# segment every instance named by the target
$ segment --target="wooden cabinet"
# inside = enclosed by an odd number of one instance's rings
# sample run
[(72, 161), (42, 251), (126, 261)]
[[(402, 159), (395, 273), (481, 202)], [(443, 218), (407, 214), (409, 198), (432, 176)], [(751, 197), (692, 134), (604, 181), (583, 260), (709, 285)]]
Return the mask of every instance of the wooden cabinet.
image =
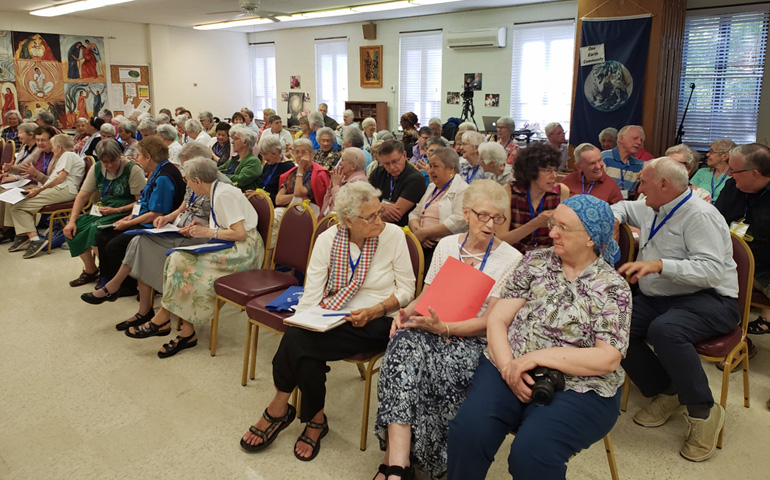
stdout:
[(370, 117), (374, 118), (377, 123), (377, 131), (385, 130), (389, 130), (388, 107), (386, 102), (345, 101), (345, 110), (349, 109), (353, 111), (354, 115), (354, 121), (361, 125), (361, 123), (365, 118)]

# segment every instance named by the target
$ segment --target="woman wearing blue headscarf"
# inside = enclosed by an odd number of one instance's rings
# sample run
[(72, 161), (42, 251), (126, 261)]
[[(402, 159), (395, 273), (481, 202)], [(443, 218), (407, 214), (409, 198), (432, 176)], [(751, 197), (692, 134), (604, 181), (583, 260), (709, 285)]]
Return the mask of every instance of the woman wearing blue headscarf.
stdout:
[[(512, 431), (517, 432), (509, 456), (509, 471), (516, 480), (565, 478), (568, 458), (601, 439), (613, 428), (619, 414), (620, 390), (625, 377), (619, 365), (627, 349), (631, 314), (631, 295), (628, 284), (612, 267), (619, 249), (612, 237), (614, 217), (608, 204), (592, 195), (577, 195), (566, 200), (557, 207), (549, 224), (553, 247), (528, 252), (504, 285), (493, 305), (490, 301), (487, 329), (488, 348), (477, 369), (465, 401), (450, 425), (448, 448), (448, 479), (483, 479), (506, 435)], [(557, 386), (550, 397), (538, 394), (532, 369), (546, 366), (550, 374), (564, 378), (561, 389)]]

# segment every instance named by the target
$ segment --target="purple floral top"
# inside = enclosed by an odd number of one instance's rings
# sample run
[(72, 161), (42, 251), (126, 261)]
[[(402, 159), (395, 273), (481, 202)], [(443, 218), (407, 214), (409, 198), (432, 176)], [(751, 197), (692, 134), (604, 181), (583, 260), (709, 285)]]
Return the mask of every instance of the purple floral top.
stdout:
[[(561, 260), (552, 248), (530, 251), (524, 257), (501, 290), (500, 297), (504, 299), (523, 298), (527, 301), (517, 313), (508, 330), (508, 338), (515, 358), (528, 352), (551, 347), (566, 347), (585, 348), (594, 346), (597, 338), (616, 348), (625, 356), (628, 344), (631, 315), (631, 293), (628, 284), (615, 270), (600, 257), (585, 269), (583, 273), (572, 282), (566, 280), (561, 264)], [(577, 376), (565, 375), (566, 389), (582, 393), (592, 390), (603, 397), (613, 397), (624, 382), (624, 371), (619, 367), (616, 371), (599, 376)]]

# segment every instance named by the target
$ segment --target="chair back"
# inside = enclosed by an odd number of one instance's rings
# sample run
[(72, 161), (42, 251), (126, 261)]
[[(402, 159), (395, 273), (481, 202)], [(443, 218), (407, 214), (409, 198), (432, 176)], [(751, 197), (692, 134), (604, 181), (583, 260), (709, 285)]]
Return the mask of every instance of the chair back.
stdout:
[(620, 259), (615, 264), (615, 269), (628, 262), (633, 261), (635, 254), (635, 242), (629, 226), (625, 223), (619, 225), (619, 235), (618, 244), (620, 248)]
[(335, 213), (330, 213), (321, 219), (318, 223), (314, 235), (313, 242), (314, 244), (320, 234), (327, 230), (331, 227), (340, 223), (339, 219)]
[(408, 227), (403, 228), (405, 234), (407, 246), (408, 247), (413, 270), (416, 279), (415, 286), (415, 297), (421, 294), (423, 286), (425, 262), (421, 243)]
[[(272, 201), (269, 196), (264, 190), (258, 189), (248, 196), (249, 201), (258, 215), (257, 231), (262, 238), (266, 250), (270, 245), (274, 220), (274, 209)], [(270, 258), (266, 255), (261, 268), (267, 268), (270, 262)]]
[(739, 288), (738, 301), (740, 315), (742, 334), (743, 339), (747, 333), (749, 315), (751, 304), (751, 294), (753, 287), (753, 282), (755, 265), (753, 255), (747, 243), (739, 236), (731, 232), (733, 252), (733, 259), (737, 265), (738, 283)]
[(276, 243), (271, 262), (269, 268), (274, 268), (276, 264), (284, 265), (295, 270), (306, 271), (312, 247), (316, 222), (315, 215), (310, 207), (309, 204), (301, 203), (293, 204), (286, 208), (279, 224)]
[(15, 144), (12, 140), (7, 142), (6, 142), (2, 148), (2, 153), (0, 156), (0, 165), (3, 165), (7, 163), (13, 163), (15, 158)]

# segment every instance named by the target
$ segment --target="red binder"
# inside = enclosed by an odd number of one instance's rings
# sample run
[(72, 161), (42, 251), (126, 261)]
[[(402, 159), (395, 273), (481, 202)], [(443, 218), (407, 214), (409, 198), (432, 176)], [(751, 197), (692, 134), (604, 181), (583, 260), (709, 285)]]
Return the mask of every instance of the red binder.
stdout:
[(433, 281), (424, 292), (414, 312), (423, 316), (431, 316), (428, 307), (432, 307), (442, 322), (456, 322), (474, 318), (483, 304), (495, 283), (494, 279), (473, 267), (453, 257), (449, 257), (439, 271)]

